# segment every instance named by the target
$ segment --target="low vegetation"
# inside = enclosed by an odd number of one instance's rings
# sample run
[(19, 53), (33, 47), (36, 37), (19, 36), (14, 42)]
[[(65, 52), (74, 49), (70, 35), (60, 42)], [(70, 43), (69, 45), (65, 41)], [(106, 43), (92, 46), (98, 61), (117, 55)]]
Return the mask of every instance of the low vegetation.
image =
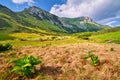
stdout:
[(8, 43), (4, 44), (0, 44), (0, 52), (7, 51), (7, 50), (11, 50), (12, 49), (12, 45)]
[(114, 51), (114, 48), (110, 48), (110, 51)]
[(37, 65), (41, 63), (41, 60), (38, 58), (36, 58), (33, 56), (28, 57), (26, 54), (23, 58), (18, 59), (13, 62), (14, 64), (14, 65), (11, 70), (11, 72), (14, 72), (18, 74), (23, 76), (30, 77), (32, 74), (34, 70), (35, 72), (36, 67), (35, 69), (35, 65)]
[(76, 38), (84, 39), (85, 40), (89, 40), (89, 37), (92, 36), (93, 32), (84, 32), (82, 33), (78, 33), (74, 35), (78, 37)]
[[(80, 79), (87, 80), (85, 79), (92, 80), (94, 79), (99, 80), (105, 80), (112, 79), (119, 80), (119, 73), (120, 69), (119, 62), (119, 50), (120, 46), (116, 44), (95, 44), (89, 43), (83, 42), (85, 43), (73, 44), (57, 46), (49, 45), (51, 46), (42, 47), (24, 46), (14, 47), (14, 50), (9, 51), (8, 54), (4, 54), (4, 52), (3, 51), (0, 55), (0, 66), (1, 64), (0, 70), (1, 76), (0, 74), (0, 79), (2, 80), (6, 80), (11, 79), (9, 80), (19, 79), (17, 80), (21, 79), (25, 80), (25, 79), (44, 80), (55, 80), (53, 79), (62, 80), (69, 80), (71, 77), (71, 80)], [(109, 50), (113, 47), (114, 51)], [(43, 58), (42, 59), (37, 57), (41, 56)], [(86, 56), (86, 51), (88, 52)], [(84, 58), (81, 57), (84, 55)]]
[(85, 60), (86, 59), (90, 58), (91, 64), (94, 66), (98, 66), (100, 64), (100, 60), (99, 60), (98, 56), (91, 54), (91, 52), (87, 52), (89, 53), (85, 56)]

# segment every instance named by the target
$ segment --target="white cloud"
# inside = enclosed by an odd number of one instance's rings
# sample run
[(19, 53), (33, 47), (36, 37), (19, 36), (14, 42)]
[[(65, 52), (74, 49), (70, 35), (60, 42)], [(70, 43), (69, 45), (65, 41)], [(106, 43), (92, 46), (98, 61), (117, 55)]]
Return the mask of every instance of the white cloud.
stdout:
[(34, 2), (33, 0), (12, 0), (13, 3), (18, 4), (20, 4), (29, 3), (27, 4), (31, 6)]
[(112, 26), (112, 24), (116, 23), (116, 21), (112, 21), (105, 24), (111, 26)]
[(92, 18), (97, 21), (110, 18), (113, 17), (119, 16), (120, 14), (120, 7), (119, 0), (67, 0), (67, 2), (66, 3), (61, 5), (57, 5), (57, 4), (52, 7), (50, 11), (50, 13), (54, 14), (61, 17), (72, 17), (70, 18), (74, 17), (87, 16), (88, 16)]
[[(117, 19), (120, 19), (120, 16), (110, 17), (110, 18), (102, 19), (102, 20), (96, 21), (101, 24), (100, 24), (109, 25), (109, 26), (117, 26), (118, 25), (118, 20)], [(113, 24), (116, 24), (116, 25), (113, 25)], [(117, 23), (117, 24), (116, 23)], [(120, 25), (120, 24), (119, 25)]]

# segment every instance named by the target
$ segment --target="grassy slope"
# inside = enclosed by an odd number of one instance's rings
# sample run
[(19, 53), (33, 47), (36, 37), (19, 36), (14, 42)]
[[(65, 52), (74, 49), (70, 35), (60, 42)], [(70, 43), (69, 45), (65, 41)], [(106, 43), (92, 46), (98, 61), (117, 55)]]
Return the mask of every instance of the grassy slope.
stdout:
[(51, 24), (45, 21), (35, 20), (32, 18), (28, 18), (26, 19), (22, 19), (27, 22), (26, 23), (22, 25), (28, 26), (32, 28), (34, 28), (40, 30), (46, 31), (49, 32), (47, 31), (52, 32), (65, 32), (65, 31), (61, 29), (57, 26)]
[(59, 32), (59, 33), (63, 33), (66, 32), (66, 31), (57, 26), (54, 25), (46, 21), (41, 20), (37, 20), (33, 17), (29, 15), (29, 17), (26, 13), (24, 16), (21, 16), (17, 13), (12, 12), (11, 10), (5, 7), (0, 5), (0, 9), (1, 7), (0, 12), (0, 31), (1, 33), (5, 32), (9, 33), (16, 32), (32, 32), (44, 34), (55, 34)]
[(59, 32), (63, 33), (66, 32), (64, 29), (50, 23), (46, 21), (37, 19), (36, 17), (32, 17), (34, 16), (27, 14), (30, 12), (21, 12), (16, 14), (20, 17), (21, 20), (19, 20), (20, 23), (26, 26), (29, 26), (30, 27), (39, 29), (51, 32)]
[(101, 30), (96, 32), (95, 34), (102, 34), (112, 32), (120, 31), (120, 26), (117, 26), (117, 27), (105, 29)]
[(34, 32), (47, 33), (45, 34), (49, 33), (45, 31), (37, 28), (37, 29), (26, 26), (23, 25), (17, 22), (15, 19), (8, 15), (1, 13), (0, 14), (0, 24), (1, 22), (0, 26), (0, 30), (1, 28), (0, 32), (3, 32), (1, 31), (9, 33), (14, 32)]
[[(96, 31), (100, 30), (104, 28), (110, 28), (108, 26), (104, 26), (96, 23), (94, 22), (88, 22), (81, 20), (83, 19), (77, 18), (66, 18), (62, 20), (65, 24), (70, 25), (67, 27), (69, 27), (71, 32), (81, 32), (92, 31)], [(68, 28), (68, 30), (69, 30), (69, 29)]]
[(118, 43), (120, 44), (120, 31), (116, 31), (118, 32), (111, 32), (103, 34), (96, 35), (91, 37), (92, 40), (98, 41), (102, 42), (109, 41), (113, 42)]

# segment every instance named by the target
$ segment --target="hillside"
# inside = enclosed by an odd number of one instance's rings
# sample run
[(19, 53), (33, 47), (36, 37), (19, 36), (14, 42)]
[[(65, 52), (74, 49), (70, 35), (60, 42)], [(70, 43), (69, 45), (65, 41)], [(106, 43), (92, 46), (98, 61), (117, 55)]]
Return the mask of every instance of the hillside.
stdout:
[(87, 32), (85, 31), (89, 32), (87, 31), (93, 32), (91, 31), (96, 31), (106, 28), (108, 28), (108, 26), (104, 26), (97, 23), (93, 22), (91, 18), (83, 16), (82, 17), (74, 18), (60, 18), (61, 23), (62, 22), (65, 27), (66, 28), (68, 28), (66, 29), (72, 33), (73, 31), (74, 33), (77, 32)]
[(43, 20), (48, 22), (57, 26), (59, 26), (59, 28), (63, 29), (69, 33), (83, 32), (88, 31), (96, 31), (100, 30), (104, 28), (108, 28), (108, 26), (106, 27), (107, 26), (103, 26), (92, 21), (93, 20), (88, 17), (86, 17), (82, 16), (84, 17), (72, 18), (61, 18), (52, 14), (50, 14), (50, 13), (43, 10), (37, 7), (33, 6), (34, 7), (31, 7), (27, 9), (26, 9), (18, 14), (20, 14), (20, 16), (24, 16), (25, 18), (25, 15), (28, 15), (28, 17), (33, 17), (37, 20)]
[[(34, 11), (32, 11), (34, 7), (31, 8), (23, 10), (25, 11), (19, 12), (17, 14), (21, 20), (19, 20), (20, 23), (26, 26), (32, 26), (30, 27), (35, 28), (43, 30), (50, 32), (58, 32), (65, 33), (66, 32), (63, 28), (56, 25), (52, 24), (49, 22), (48, 22), (46, 18), (51, 18), (51, 17), (46, 15), (44, 16), (45, 18), (44, 19), (40, 19), (40, 17), (38, 17), (39, 16), (35, 14)], [(47, 13), (50, 15), (52, 14)], [(44, 10), (39, 10), (42, 11)], [(37, 9), (36, 7), (35, 9)], [(40, 14), (38, 15), (40, 16)], [(54, 18), (53, 20), (55, 20)]]
[(120, 31), (120, 26), (115, 26), (117, 27), (109, 28), (97, 31), (95, 34), (103, 34), (107, 33), (112, 32)]
[(104, 26), (103, 26), (94, 22), (88, 17), (71, 18), (61, 18), (52, 14), (50, 14), (50, 13), (39, 8), (34, 6), (26, 9), (20, 12), (14, 12), (7, 8), (7, 7), (0, 5), (0, 30), (3, 31), (7, 30), (9, 32), (37, 32), (46, 34), (63, 33), (74, 33), (78, 32), (93, 31), (97, 31), (108, 27)]
[[(49, 23), (50, 22), (43, 21), (39, 21), (32, 19), (34, 18), (28, 17), (28, 19), (24, 18), (26, 17), (20, 16), (19, 17), (18, 13), (16, 13), (7, 8), (7, 7), (0, 5), (0, 31), (2, 32), (6, 31), (5, 32), (7, 31), (8, 33), (15, 32), (35, 32), (45, 34), (54, 34), (54, 32), (60, 32), (64, 33), (65, 31), (59, 28), (59, 27)], [(42, 28), (46, 28), (47, 29), (42, 29), (38, 27), (41, 26)], [(47, 32), (49, 29), (49, 33)]]

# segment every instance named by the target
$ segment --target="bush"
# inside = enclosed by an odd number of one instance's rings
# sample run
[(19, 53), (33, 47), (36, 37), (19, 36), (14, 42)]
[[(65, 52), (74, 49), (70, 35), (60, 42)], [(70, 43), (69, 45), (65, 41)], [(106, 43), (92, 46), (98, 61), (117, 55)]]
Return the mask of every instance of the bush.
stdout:
[(0, 44), (0, 52), (10, 50), (12, 49), (12, 45), (8, 43), (6, 44), (2, 45), (4, 44)]
[(15, 72), (20, 75), (28, 77), (30, 77), (33, 72), (34, 70), (35, 72), (35, 65), (37, 65), (41, 63), (41, 60), (38, 58), (36, 58), (33, 56), (28, 57), (26, 54), (23, 58), (18, 59), (13, 62), (14, 64), (14, 65), (11, 70), (11, 72)]
[(91, 57), (92, 56), (90, 52), (88, 52), (88, 54), (83, 58), (87, 59)]
[(98, 66), (100, 62), (100, 61), (98, 57), (99, 56), (92, 55), (89, 51), (88, 53), (85, 57), (85, 59), (86, 59), (90, 58), (91, 60), (91, 64), (94, 66)]
[(98, 56), (91, 56), (91, 63), (94, 67), (95, 66), (99, 65), (100, 62)]
[(110, 51), (114, 51), (114, 48), (110, 48)]
[(58, 37), (53, 36), (51, 39), (54, 40)]
[(80, 38), (85, 40), (89, 40), (89, 38), (92, 34), (92, 32), (85, 32), (80, 34), (79, 33), (78, 38)]

